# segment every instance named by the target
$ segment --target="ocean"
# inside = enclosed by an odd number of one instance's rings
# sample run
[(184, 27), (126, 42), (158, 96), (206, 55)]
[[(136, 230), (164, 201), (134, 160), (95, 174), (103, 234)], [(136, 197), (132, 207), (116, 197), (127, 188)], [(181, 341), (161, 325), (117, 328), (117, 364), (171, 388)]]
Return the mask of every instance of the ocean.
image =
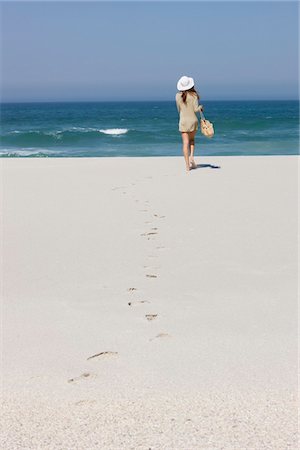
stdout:
[[(182, 155), (181, 135), (177, 128), (179, 119), (175, 101), (119, 102), (60, 102), (38, 103), (1, 103), (0, 157), (63, 157), (172, 156)], [(214, 123), (215, 135), (210, 139), (202, 135), (199, 128), (196, 137), (195, 156), (208, 155), (294, 155), (299, 153), (299, 104), (297, 100), (293, 101), (201, 101), (206, 119)]]

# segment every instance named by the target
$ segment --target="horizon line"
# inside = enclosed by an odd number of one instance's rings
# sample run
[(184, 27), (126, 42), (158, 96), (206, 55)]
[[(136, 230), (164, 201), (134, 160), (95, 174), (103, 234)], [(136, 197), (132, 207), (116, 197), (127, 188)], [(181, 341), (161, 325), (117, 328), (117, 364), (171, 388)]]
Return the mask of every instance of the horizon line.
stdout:
[[(44, 100), (22, 101), (1, 101), (0, 99), (0, 104), (22, 104), (43, 103), (127, 103), (150, 102), (173, 102), (176, 100), (159, 100), (141, 99), (139, 100)], [(209, 101), (207, 102), (214, 101), (225, 102), (229, 101), (233, 102), (256, 101), (299, 101), (299, 98), (288, 98), (260, 99), (262, 98), (254, 99), (250, 99), (244, 98), (246, 99), (212, 99), (200, 100), (204, 102)]]

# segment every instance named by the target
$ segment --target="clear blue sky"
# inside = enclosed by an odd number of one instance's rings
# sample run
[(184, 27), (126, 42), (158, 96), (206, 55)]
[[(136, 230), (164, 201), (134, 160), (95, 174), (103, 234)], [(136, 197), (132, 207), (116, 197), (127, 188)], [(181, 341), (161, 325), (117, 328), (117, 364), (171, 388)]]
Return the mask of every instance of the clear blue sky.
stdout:
[(2, 82), (1, 93), (2, 101), (111, 100), (174, 100), (177, 80), (183, 75), (193, 76), (202, 100), (217, 99), (297, 99), (298, 92), (298, 2), (212, 2), (2, 2), (2, 65), (1, 70)]

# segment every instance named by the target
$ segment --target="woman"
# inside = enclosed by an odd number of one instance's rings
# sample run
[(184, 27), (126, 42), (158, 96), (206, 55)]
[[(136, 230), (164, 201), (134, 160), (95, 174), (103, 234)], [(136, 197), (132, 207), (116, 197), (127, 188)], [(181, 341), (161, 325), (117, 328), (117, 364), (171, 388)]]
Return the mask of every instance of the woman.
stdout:
[(198, 119), (195, 113), (198, 112), (203, 111), (203, 106), (198, 104), (199, 96), (194, 87), (194, 81), (192, 77), (182, 76), (177, 83), (177, 87), (178, 91), (176, 95), (176, 103), (178, 112), (180, 116), (179, 123), (179, 131), (181, 132), (183, 145), (183, 150), (186, 166), (186, 170), (189, 171), (196, 168), (194, 157), (195, 142), (194, 140), (196, 132), (198, 128)]

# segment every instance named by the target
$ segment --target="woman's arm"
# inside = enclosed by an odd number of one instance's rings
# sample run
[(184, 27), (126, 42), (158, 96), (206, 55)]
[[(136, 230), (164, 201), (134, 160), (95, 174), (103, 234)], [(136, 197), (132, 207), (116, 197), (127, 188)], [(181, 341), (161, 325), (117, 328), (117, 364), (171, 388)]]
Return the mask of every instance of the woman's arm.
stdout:
[(203, 111), (203, 105), (199, 104), (201, 105), (198, 104), (198, 100), (196, 97), (194, 100), (194, 112), (198, 112)]

